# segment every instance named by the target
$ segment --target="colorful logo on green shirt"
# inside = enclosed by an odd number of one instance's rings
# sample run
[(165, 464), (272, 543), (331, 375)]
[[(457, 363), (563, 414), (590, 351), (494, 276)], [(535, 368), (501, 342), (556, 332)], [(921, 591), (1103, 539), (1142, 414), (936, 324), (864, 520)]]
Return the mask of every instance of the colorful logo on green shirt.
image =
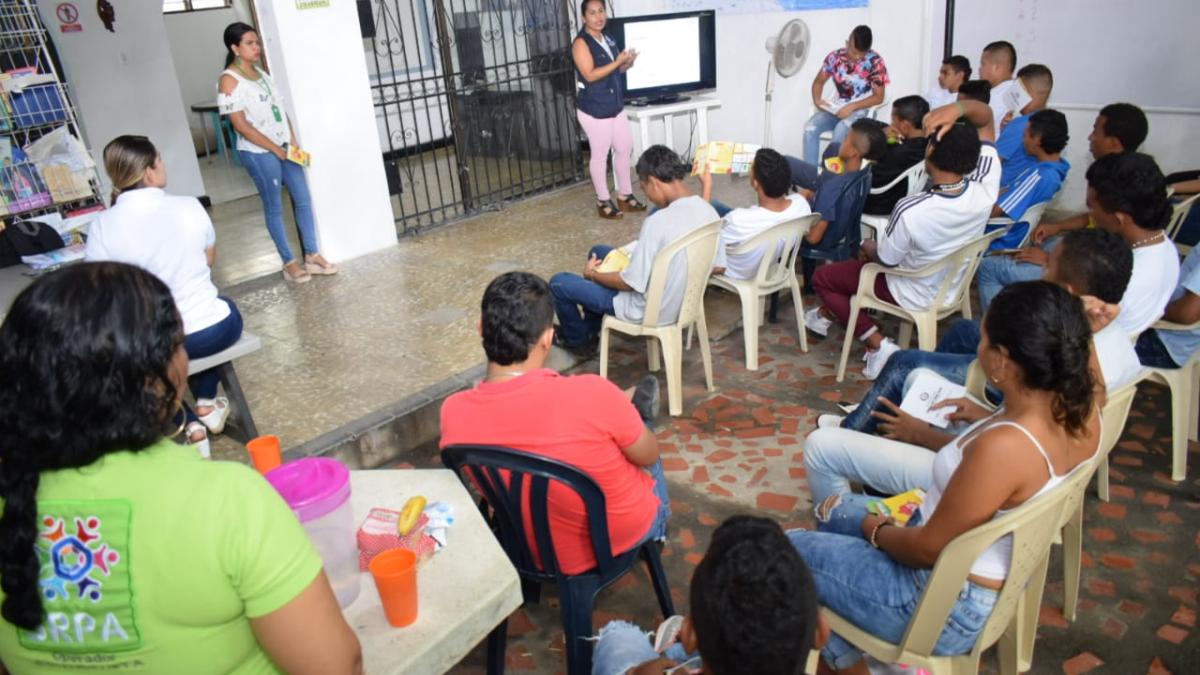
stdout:
[(97, 652), (130, 650), (141, 646), (141, 637), (135, 622), (132, 586), (129, 571), (129, 551), (131, 508), (127, 502), (106, 501), (88, 502), (49, 501), (38, 503), (42, 511), (40, 533), (35, 545), (41, 565), (39, 587), (46, 618), (42, 626), (32, 632), (22, 632), (21, 643), (30, 649), (64, 652)]

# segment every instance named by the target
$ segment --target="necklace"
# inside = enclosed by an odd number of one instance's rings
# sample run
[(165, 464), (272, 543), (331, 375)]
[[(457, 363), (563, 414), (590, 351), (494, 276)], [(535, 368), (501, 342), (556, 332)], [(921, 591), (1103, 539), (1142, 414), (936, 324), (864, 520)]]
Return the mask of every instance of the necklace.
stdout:
[(963, 189), (967, 182), (966, 178), (962, 178), (958, 182), (950, 184), (935, 184), (930, 189), (931, 192), (940, 193), (957, 191)]
[(1144, 238), (1132, 244), (1131, 248), (1135, 249), (1143, 247), (1154, 242), (1160, 238), (1165, 236), (1165, 231), (1160, 230), (1151, 236)]

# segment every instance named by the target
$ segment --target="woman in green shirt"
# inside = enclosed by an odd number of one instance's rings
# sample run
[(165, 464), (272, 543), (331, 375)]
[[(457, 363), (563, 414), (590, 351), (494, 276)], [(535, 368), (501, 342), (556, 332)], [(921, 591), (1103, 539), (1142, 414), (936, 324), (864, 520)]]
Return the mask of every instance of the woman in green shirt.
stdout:
[(165, 283), (131, 264), (81, 263), (41, 277), (17, 297), (0, 329), (0, 663), (15, 675), (116, 670), (157, 673), (356, 673), (362, 670), (359, 642), (342, 616), (318, 556), (293, 513), (263, 478), (241, 463), (207, 461), (167, 438), (186, 386), (187, 362), (180, 317)]

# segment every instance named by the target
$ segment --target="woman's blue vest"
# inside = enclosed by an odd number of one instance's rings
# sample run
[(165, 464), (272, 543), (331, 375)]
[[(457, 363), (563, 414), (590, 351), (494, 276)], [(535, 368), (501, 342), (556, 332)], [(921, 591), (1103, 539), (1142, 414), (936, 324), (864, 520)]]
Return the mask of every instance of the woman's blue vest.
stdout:
[[(620, 70), (616, 69), (606, 78), (588, 83), (576, 67), (577, 86), (577, 107), (591, 117), (602, 119), (615, 117), (624, 109), (624, 96)], [(578, 37), (586, 43), (592, 56), (594, 67), (598, 68), (612, 63), (614, 59), (610, 57), (591, 35), (585, 29), (580, 31)], [(602, 34), (614, 56), (618, 53), (618, 46), (606, 33)]]

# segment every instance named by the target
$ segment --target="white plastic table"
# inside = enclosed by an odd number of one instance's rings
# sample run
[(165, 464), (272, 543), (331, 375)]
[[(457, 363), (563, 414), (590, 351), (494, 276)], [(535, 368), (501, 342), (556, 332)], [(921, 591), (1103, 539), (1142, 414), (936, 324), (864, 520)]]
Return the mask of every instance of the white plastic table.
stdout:
[(708, 142), (707, 123), (707, 113), (710, 108), (720, 107), (721, 103), (715, 94), (693, 94), (686, 100), (667, 104), (644, 106), (625, 106), (625, 112), (630, 121), (639, 126), (641, 146), (635, 149), (634, 157), (639, 156), (650, 144), (649, 125), (657, 117), (663, 117), (664, 139), (663, 144), (673, 150), (673, 125), (675, 116), (680, 115), (689, 116), (694, 114), (696, 118), (697, 145)]
[(442, 673), (456, 664), (523, 602), (519, 577), (460, 480), (450, 470), (371, 470), (351, 472), (351, 500), (357, 529), (372, 507), (400, 509), (409, 497), (419, 494), (452, 505), (456, 521), (448, 532), (448, 545), (418, 569), (418, 617), (415, 623), (402, 629), (388, 625), (370, 573), (362, 572), (360, 595), (344, 612), (362, 645), (365, 672), (373, 675)]

